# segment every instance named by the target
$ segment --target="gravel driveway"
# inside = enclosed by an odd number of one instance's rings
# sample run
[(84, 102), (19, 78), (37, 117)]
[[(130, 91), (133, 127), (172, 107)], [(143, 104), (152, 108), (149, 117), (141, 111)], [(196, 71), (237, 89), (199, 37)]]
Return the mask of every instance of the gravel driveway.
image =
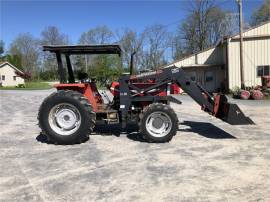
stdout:
[(169, 143), (161, 144), (151, 144), (143, 142), (138, 134), (130, 126), (127, 133), (119, 133), (118, 127), (99, 127), (96, 133), (91, 136), (89, 141), (79, 145), (67, 146), (48, 144), (38, 128), (36, 119), (38, 108), (44, 98), (52, 92), (52, 90), (45, 90), (41, 91), (0, 91), (0, 201), (125, 201), (270, 201), (270, 101), (237, 101), (241, 109), (256, 122), (256, 125), (242, 126), (232, 126), (212, 117), (201, 111), (199, 106), (187, 96), (181, 96), (183, 105), (172, 105), (180, 120), (179, 132)]

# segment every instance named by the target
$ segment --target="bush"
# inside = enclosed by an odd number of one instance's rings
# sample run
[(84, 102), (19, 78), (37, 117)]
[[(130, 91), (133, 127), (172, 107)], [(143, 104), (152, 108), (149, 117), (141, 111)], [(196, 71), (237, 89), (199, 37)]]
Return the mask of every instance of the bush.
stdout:
[(268, 98), (270, 95), (270, 88), (266, 88), (261, 86), (254, 86), (252, 87), (246, 87), (245, 90), (243, 90), (238, 87), (234, 87), (230, 92), (232, 94), (233, 98), (240, 99), (241, 99), (248, 100), (246, 99), (260, 100), (265, 98), (269, 99)]
[(238, 98), (239, 100), (241, 93), (241, 89), (238, 87), (236, 86), (232, 88), (231, 93), (233, 97), (234, 98)]
[(251, 94), (250, 93), (248, 90), (241, 90), (240, 97), (241, 99), (248, 100), (249, 99)]
[(18, 84), (18, 88), (25, 88), (25, 84)]
[(253, 90), (251, 93), (252, 98), (255, 100), (260, 100), (264, 98), (264, 97), (263, 93), (259, 90)]

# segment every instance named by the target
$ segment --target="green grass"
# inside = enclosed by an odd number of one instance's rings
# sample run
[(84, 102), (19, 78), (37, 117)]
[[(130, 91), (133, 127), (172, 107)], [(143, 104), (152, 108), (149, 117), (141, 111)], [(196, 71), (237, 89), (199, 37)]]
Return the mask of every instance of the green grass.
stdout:
[(43, 82), (25, 82), (25, 88), (19, 88), (14, 86), (4, 87), (0, 87), (0, 90), (38, 90), (49, 89), (53, 87), (47, 83)]

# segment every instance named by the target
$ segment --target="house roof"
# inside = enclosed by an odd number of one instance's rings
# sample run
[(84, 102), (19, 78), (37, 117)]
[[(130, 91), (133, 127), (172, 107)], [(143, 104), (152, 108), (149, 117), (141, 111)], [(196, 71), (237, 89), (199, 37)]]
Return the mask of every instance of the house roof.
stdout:
[(3, 62), (1, 63), (0, 64), (0, 68), (1, 68), (6, 65), (8, 65), (15, 70), (23, 74), (25, 72), (23, 72), (17, 68), (13, 65), (8, 62)]
[[(195, 52), (195, 53), (185, 56), (180, 59), (173, 61), (173, 62), (159, 68), (164, 68), (172, 65), (176, 63), (184, 60), (195, 55), (202, 53), (209, 50), (217, 47), (223, 44), (224, 42), (224, 40), (238, 37), (239, 35), (239, 33), (238, 33), (236, 34), (235, 34), (231, 36), (225, 37), (218, 41), (218, 43), (203, 50)], [(270, 20), (267, 21), (262, 23), (248, 29), (243, 32), (243, 34), (249, 31), (257, 28), (266, 24), (270, 23)]]

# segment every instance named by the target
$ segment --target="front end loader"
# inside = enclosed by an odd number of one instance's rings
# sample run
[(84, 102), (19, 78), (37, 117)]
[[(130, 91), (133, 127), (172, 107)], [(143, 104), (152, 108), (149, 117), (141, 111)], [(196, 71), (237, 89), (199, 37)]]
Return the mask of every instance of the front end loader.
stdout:
[[(143, 73), (138, 75), (133, 75), (132, 65), (129, 74), (123, 74), (118, 81), (112, 82), (108, 89), (114, 97), (105, 104), (104, 98), (97, 89), (96, 84), (96, 80), (83, 73), (76, 81), (70, 59), (70, 55), (99, 54), (116, 54), (121, 56), (121, 48), (117, 45), (81, 45), (77, 46), (43, 46), (44, 51), (49, 51), (56, 54), (60, 83), (54, 86), (58, 90), (44, 100), (40, 107), (38, 116), (39, 124), (43, 134), (51, 141), (58, 144), (71, 144), (83, 142), (87, 139), (95, 127), (97, 123), (108, 124), (121, 124), (124, 130), (128, 122), (138, 123), (139, 131), (143, 138), (149, 142), (161, 143), (170, 141), (176, 133), (178, 129), (178, 119), (176, 114), (170, 106), (170, 101), (181, 105), (181, 101), (171, 95), (176, 93), (179, 87), (183, 90), (200, 105), (202, 110), (219, 119), (233, 125), (253, 124), (252, 120), (245, 116), (238, 106), (228, 102), (226, 96), (222, 94), (212, 95), (196, 82), (192, 81), (186, 74), (183, 69), (175, 66), (156, 70), (157, 71)], [(62, 58), (66, 60), (67, 71), (64, 70)]]

